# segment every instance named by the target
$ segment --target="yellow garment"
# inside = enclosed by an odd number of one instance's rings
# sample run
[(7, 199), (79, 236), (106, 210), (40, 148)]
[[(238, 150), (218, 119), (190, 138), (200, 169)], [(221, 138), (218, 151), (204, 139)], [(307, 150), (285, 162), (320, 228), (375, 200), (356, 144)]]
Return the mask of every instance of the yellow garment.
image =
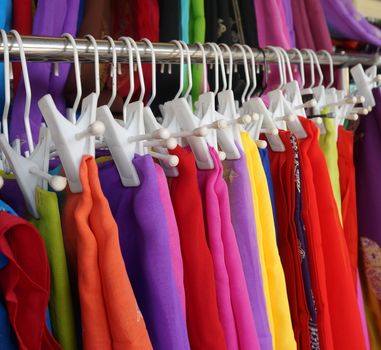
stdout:
[(270, 329), (272, 334), (274, 350), (283, 350), (296, 349), (297, 347), (293, 332), (286, 287), (284, 273), (276, 243), (276, 236), (272, 209), (266, 176), (262, 164), (259, 152), (256, 145), (247, 132), (241, 133), (241, 137), (246, 157), (251, 184), (254, 208), (254, 213), (256, 222), (257, 236), (266, 304)]
[(324, 125), (326, 130), (326, 134), (320, 134), (319, 141), (320, 147), (324, 154), (328, 167), (331, 184), (341, 223), (342, 223), (341, 193), (340, 188), (340, 184), (338, 162), (337, 137), (337, 130), (336, 123), (335, 119), (331, 118), (323, 118)]

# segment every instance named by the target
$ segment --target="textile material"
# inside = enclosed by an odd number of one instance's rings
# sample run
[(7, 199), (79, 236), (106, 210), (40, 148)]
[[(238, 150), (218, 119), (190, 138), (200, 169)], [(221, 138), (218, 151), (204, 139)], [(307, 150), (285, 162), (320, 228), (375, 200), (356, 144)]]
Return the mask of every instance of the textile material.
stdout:
[(140, 308), (143, 315), (152, 344), (155, 349), (189, 349), (189, 344), (185, 319), (177, 287), (175, 282), (170, 255), (169, 231), (163, 205), (160, 199), (157, 175), (152, 157), (148, 155), (142, 156), (136, 155), (132, 160), (140, 180), (140, 185), (136, 187), (123, 187), (115, 163), (111, 161), (99, 164), (99, 173), (102, 189), (109, 203), (112, 214), (118, 226), (120, 248), (128, 274)]
[(177, 287), (180, 299), (183, 309), (185, 315), (186, 311), (185, 296), (184, 281), (183, 262), (181, 254), (180, 240), (179, 233), (173, 208), (170, 197), (169, 189), (165, 174), (161, 166), (155, 163), (155, 167), (160, 195), (161, 201), (165, 210), (166, 218), (168, 227), (170, 251), (172, 265), (175, 282)]
[(20, 218), (0, 210), (0, 251), (8, 260), (8, 264), (0, 270), (0, 287), (8, 313), (10, 322), (17, 338), (19, 349), (60, 349), (59, 345), (49, 332), (45, 324), (46, 310), (48, 305), (50, 281), (48, 261), (42, 239), (33, 225)]
[(221, 322), (224, 328), (226, 341), (229, 349), (242, 348), (259, 349), (259, 344), (255, 326), (254, 317), (251, 311), (250, 302), (238, 248), (230, 217), (230, 209), (227, 186), (223, 179), (223, 170), (217, 152), (210, 146), (209, 151), (213, 160), (214, 168), (209, 170), (198, 170), (198, 179), (202, 199), (207, 238), (213, 261), (216, 280), (217, 299)]
[(54, 335), (57, 340), (64, 349), (75, 349), (77, 345), (74, 314), (65, 253), (57, 198), (56, 193), (37, 188), (36, 193), (36, 200), (37, 208), (40, 218), (31, 220), (43, 238), (49, 261), (51, 275), (50, 278), (51, 282), (49, 304), (50, 319)]
[(232, 223), (236, 237), (246, 281), (252, 312), (254, 316), (257, 333), (261, 349), (272, 349), (272, 337), (268, 320), (266, 306), (266, 302), (264, 292), (258, 245), (255, 219), (253, 213), (254, 210), (253, 205), (249, 174), (247, 169), (246, 160), (246, 156), (238, 144), (237, 144), (241, 157), (235, 160), (225, 160), (223, 164), (224, 168), (224, 177), (228, 187), (231, 216)]
[(179, 230), (184, 269), (184, 282), (186, 297), (186, 312), (188, 332), (191, 348), (200, 350), (207, 349), (227, 349), (225, 339), (218, 312), (215, 282), (215, 277), (213, 269), (213, 264), (206, 237), (201, 198), (197, 180), (197, 172), (193, 153), (179, 146), (169, 152), (178, 156), (180, 161), (178, 167), (179, 175), (171, 180), (170, 192)]
[[(285, 152), (274, 152), (270, 150), (271, 169), (273, 174), (274, 188), (277, 200), (276, 204), (277, 216), (279, 220), (278, 245), (280, 255), (285, 273), (288, 296), (295, 338), (299, 349), (319, 348), (319, 344), (316, 326), (316, 321), (313, 296), (310, 286), (304, 281), (304, 277), (309, 277), (309, 270), (306, 253), (307, 253), (304, 238), (304, 232), (297, 232), (303, 224), (299, 225), (300, 209), (298, 205), (297, 195), (299, 195), (296, 183), (296, 175), (299, 174), (300, 168), (296, 167), (298, 160), (298, 154), (294, 147), (294, 138), (289, 131), (280, 130), (280, 137), (285, 147)], [(315, 323), (310, 335), (309, 329), (310, 321)]]
[(319, 139), (319, 143), (325, 157), (328, 168), (331, 184), (335, 200), (340, 221), (342, 224), (342, 205), (340, 185), (340, 178), (338, 162), (338, 148), (337, 143), (338, 133), (336, 124), (336, 120), (333, 118), (323, 118), (323, 122), (326, 130), (326, 134), (320, 134)]
[(98, 177), (98, 170), (95, 160), (89, 156), (84, 156), (80, 166), (80, 177), (83, 193), (71, 193), (68, 188), (62, 219), (65, 247), (69, 262), (69, 269), (77, 283), (77, 292), (79, 296), (81, 310), (83, 349), (152, 349), (144, 321), (135, 299), (123, 261), (119, 246), (117, 225), (112, 216), (108, 203), (102, 192)]
[(380, 277), (381, 265), (381, 236), (379, 229), (381, 222), (379, 210), (380, 201), (379, 178), (378, 173), (381, 169), (381, 162), (379, 159), (377, 150), (381, 147), (381, 89), (374, 89), (373, 94), (376, 101), (376, 105), (366, 118), (361, 118), (359, 126), (356, 131), (354, 149), (355, 158), (356, 178), (357, 211), (358, 217), (358, 231), (360, 242), (360, 247), (361, 259), (359, 263), (361, 267), (360, 272), (362, 279), (368, 317), (371, 325), (372, 335), (372, 347), (377, 344), (381, 344), (381, 281)]
[(365, 349), (365, 342), (357, 300), (356, 291), (351, 272), (349, 257), (344, 236), (331, 186), (327, 165), (323, 154), (318, 143), (318, 130), (312, 121), (299, 117), (304, 128), (307, 133), (308, 137), (300, 140), (300, 143), (309, 143), (309, 148), (307, 152), (311, 168), (311, 172), (307, 172), (307, 176), (312, 176), (315, 190), (317, 207), (321, 229), (322, 248), (324, 257), (329, 311), (330, 315), (334, 348), (340, 349), (344, 348)]
[(260, 254), (267, 309), (273, 341), (274, 349), (296, 349), (296, 344), (293, 332), (284, 273), (277, 248), (276, 241), (274, 223), (269, 192), (265, 174), (263, 169), (258, 150), (253, 140), (251, 140), (248, 133), (241, 133), (241, 137), (246, 157), (249, 172), (252, 191), (257, 232), (258, 244), (260, 250)]

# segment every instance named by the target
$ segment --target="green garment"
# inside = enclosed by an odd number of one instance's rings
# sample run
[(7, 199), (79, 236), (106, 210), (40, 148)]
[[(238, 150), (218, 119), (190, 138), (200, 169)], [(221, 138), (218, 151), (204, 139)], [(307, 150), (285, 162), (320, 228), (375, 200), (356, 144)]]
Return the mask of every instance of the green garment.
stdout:
[(64, 350), (73, 350), (77, 349), (74, 312), (65, 253), (61, 225), (58, 203), (56, 194), (37, 187), (36, 194), (36, 200), (37, 208), (40, 218), (30, 220), (38, 230), (44, 241), (49, 261), (51, 274), (50, 289), (49, 312), (54, 336)]
[(319, 139), (319, 143), (322, 150), (324, 154), (327, 164), (331, 183), (337, 208), (341, 223), (342, 223), (341, 198), (340, 184), (339, 175), (338, 160), (337, 139), (337, 129), (336, 122), (334, 118), (323, 118), (324, 125), (326, 130), (325, 134), (320, 135)]
[[(204, 0), (191, 0), (190, 5), (189, 30), (189, 39), (190, 43), (195, 43), (197, 42), (204, 43), (205, 39), (206, 27), (204, 9)], [(202, 74), (202, 67), (199, 63), (195, 65), (192, 65), (192, 76), (193, 80), (192, 97), (192, 101), (196, 102), (201, 92)]]

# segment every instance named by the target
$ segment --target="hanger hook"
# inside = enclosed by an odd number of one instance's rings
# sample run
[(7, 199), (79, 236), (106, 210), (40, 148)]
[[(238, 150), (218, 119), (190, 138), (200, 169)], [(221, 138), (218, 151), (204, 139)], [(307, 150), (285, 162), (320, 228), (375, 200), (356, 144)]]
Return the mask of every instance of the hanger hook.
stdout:
[(276, 48), (272, 46), (267, 46), (266, 48), (271, 51), (276, 55), (278, 62), (278, 66), (280, 79), (280, 83), (278, 87), (275, 89), (281, 89), (284, 85), (284, 79), (282, 65), (281, 55), (280, 55), (278, 50), (276, 50)]
[(154, 49), (152, 43), (149, 39), (145, 38), (142, 39), (142, 40), (149, 48), (151, 52), (151, 59), (152, 79), (152, 84), (151, 91), (152, 89), (151, 96), (146, 105), (149, 106), (151, 105), (154, 100), (156, 96), (156, 57)]
[(281, 47), (278, 47), (279, 50), (283, 55), (287, 65), (288, 74), (290, 79), (290, 82), (294, 80), (293, 73), (292, 74), (292, 69), (289, 57), (286, 51), (286, 50)]
[(248, 66), (246, 53), (244, 47), (240, 44), (234, 44), (233, 47), (237, 47), (241, 52), (243, 57), (244, 68), (246, 84), (244, 90), (242, 94), (241, 99), (242, 105), (245, 101), (245, 97), (250, 85), (250, 80)]
[(202, 94), (206, 93), (207, 91), (207, 71), (206, 56), (204, 48), (202, 44), (198, 42), (195, 44), (201, 52), (202, 56)]
[(305, 81), (304, 62), (303, 57), (299, 49), (295, 48), (292, 48), (287, 51), (289, 52), (295, 52), (297, 55), (299, 59), (299, 68), (301, 80), (300, 84), (300, 88), (304, 88), (305, 82)]
[(32, 136), (30, 121), (30, 116), (31, 94), (31, 90), (29, 77), (26, 59), (22, 40), (20, 34), (15, 30), (10, 30), (16, 40), (18, 44), (20, 53), (20, 59), (21, 63), (24, 82), (25, 88), (26, 97), (24, 113), (24, 121), (27, 139), (29, 151), (31, 155), (34, 149), (33, 137)]
[(227, 88), (227, 82), (226, 77), (225, 64), (222, 51), (221, 50), (218, 44), (214, 43), (211, 43), (216, 49), (220, 62), (221, 72), (223, 85), (222, 87), (222, 91), (225, 91)]
[(327, 84), (326, 88), (330, 88), (334, 83), (334, 71), (332, 55), (326, 50), (321, 50), (317, 52), (320, 53), (321, 53), (326, 55), (329, 61), (330, 76), (330, 80), (328, 86)]
[(81, 99), (82, 93), (82, 89), (80, 67), (78, 52), (77, 47), (75, 40), (71, 34), (69, 33), (65, 33), (61, 36), (65, 38), (66, 38), (72, 46), (73, 48), (74, 68), (76, 83), (77, 94), (73, 105), (70, 117), (72, 123), (76, 124), (76, 113)]
[(219, 89), (219, 67), (218, 60), (219, 62), (218, 54), (216, 48), (212, 45), (213, 44), (208, 42), (208, 43), (203, 44), (206, 46), (204, 47), (209, 46), (212, 50), (214, 54), (214, 58), (215, 60), (214, 64), (215, 70), (215, 88), (213, 92), (215, 94), (217, 94)]
[(115, 99), (117, 92), (117, 56), (115, 43), (112, 37), (108, 36), (103, 37), (108, 40), (110, 47), (112, 51), (112, 64), (111, 68), (112, 86), (112, 93), (110, 98), (107, 104), (107, 105), (110, 109)]
[(246, 45), (243, 45), (246, 49), (248, 52), (250, 56), (251, 62), (252, 77), (253, 85), (249, 92), (247, 94), (246, 101), (250, 100), (257, 86), (256, 72), (256, 68), (255, 57), (253, 52), (250, 46)]
[(311, 78), (311, 83), (308, 89), (311, 89), (315, 84), (315, 78), (314, 63), (314, 59), (309, 49), (302, 49), (301, 52), (306, 53), (309, 57), (310, 68)]
[(267, 64), (266, 54), (263, 48), (258, 48), (263, 57), (263, 76), (260, 89), (258, 95), (260, 98), (266, 90), (268, 85), (268, 71), (267, 67), (268, 63)]
[(4, 100), (4, 105), (2, 117), (2, 131), (6, 138), (9, 143), (8, 120), (9, 111), (10, 103), (10, 67), (9, 54), (8, 37), (6, 32), (2, 29), (0, 29), (4, 51), (3, 57), (4, 63), (4, 85), (5, 89)]
[(141, 89), (140, 95), (138, 100), (139, 102), (143, 102), (144, 97), (145, 93), (145, 84), (142, 66), (140, 53), (137, 45), (135, 41), (135, 40), (130, 37), (127, 37), (127, 38), (131, 43), (135, 51), (135, 53), (137, 64), (139, 78), (140, 86), (140, 91)]
[(133, 56), (133, 52), (131, 44), (127, 37), (122, 37), (118, 39), (122, 41), (125, 45), (126, 44), (128, 51), (128, 57), (129, 61), (128, 66), (129, 64), (129, 79), (130, 87), (129, 92), (125, 100), (123, 107), (123, 117), (124, 125), (126, 125), (127, 121), (127, 106), (129, 103), (133, 95), (135, 86), (134, 85), (134, 77)]
[(284, 87), (286, 83), (287, 85), (287, 79), (286, 68), (285, 59), (282, 53), (279, 48), (280, 47), (274, 47), (274, 48), (278, 53), (280, 55), (282, 71), (281, 70), (281, 74), (283, 74), (283, 84), (281, 88), (282, 90)]
[(183, 48), (179, 41), (175, 40), (170, 41), (175, 44), (179, 50), (180, 54), (180, 84), (179, 89), (176, 94), (174, 98), (174, 99), (178, 99), (181, 95), (183, 90), (184, 84), (184, 53)]
[(186, 54), (187, 58), (187, 62), (188, 78), (188, 87), (185, 93), (184, 97), (187, 98), (191, 92), (193, 85), (192, 69), (191, 64), (191, 58), (189, 48), (187, 44), (182, 40), (180, 40), (180, 42), (183, 46), (185, 49)]
[(218, 45), (222, 47), (228, 52), (229, 57), (229, 61), (227, 73), (229, 74), (228, 89), (231, 90), (232, 90), (233, 71), (233, 57), (232, 52), (229, 46), (224, 43), (222, 43)]
[(315, 61), (319, 76), (319, 81), (318, 85), (319, 87), (322, 86), (324, 80), (324, 76), (322, 72), (320, 63), (318, 58), (316, 54), (313, 50), (309, 49), (310, 50), (313, 57)]
[(95, 91), (97, 98), (99, 98), (100, 92), (100, 86), (99, 67), (99, 56), (98, 47), (97, 43), (95, 39), (92, 35), (88, 34), (84, 36), (86, 37), (85, 38), (89, 40), (91, 44), (94, 48), (94, 60), (95, 80)]

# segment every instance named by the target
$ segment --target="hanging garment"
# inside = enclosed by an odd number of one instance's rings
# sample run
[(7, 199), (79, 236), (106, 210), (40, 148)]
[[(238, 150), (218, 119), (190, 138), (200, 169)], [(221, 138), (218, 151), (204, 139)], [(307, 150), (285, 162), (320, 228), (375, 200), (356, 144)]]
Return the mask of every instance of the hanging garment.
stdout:
[(367, 304), (369, 320), (371, 321), (372, 339), (372, 348), (376, 344), (381, 344), (381, 306), (380, 301), (381, 297), (380, 278), (381, 265), (380, 261), (381, 253), (381, 236), (378, 229), (381, 223), (379, 209), (379, 203), (378, 188), (379, 181), (378, 172), (381, 167), (381, 163), (376, 151), (381, 145), (380, 129), (381, 131), (380, 114), (381, 89), (374, 89), (373, 94), (376, 101), (376, 105), (366, 118), (361, 118), (359, 126), (356, 131), (356, 136), (354, 150), (355, 156), (356, 178), (357, 211), (358, 217), (358, 231), (360, 242), (360, 250), (362, 261), (360, 263), (363, 280), (364, 296)]
[(358, 40), (364, 42), (373, 44), (377, 46), (381, 46), (381, 32), (379, 28), (369, 23), (363, 15), (358, 11), (356, 9), (352, 1), (348, 0), (322, 0), (321, 3), (330, 29), (336, 36), (340, 36), (345, 38)]
[(184, 315), (186, 314), (185, 291), (184, 286), (184, 279), (183, 262), (181, 254), (180, 240), (179, 233), (173, 208), (171, 201), (170, 196), (168, 185), (164, 172), (160, 165), (155, 163), (155, 167), (158, 184), (160, 195), (160, 199), (162, 203), (165, 210), (167, 224), (168, 228), (169, 236), (170, 253), (175, 282), (177, 287), (182, 307), (183, 307)]
[(189, 26), (190, 6), (190, 0), (182, 0), (180, 1), (181, 21), (181, 29), (180, 33), (181, 35), (180, 37), (185, 43), (189, 43)]
[(4, 180), (4, 184), (0, 191), (0, 196), (1, 200), (2, 200), (10, 205), (21, 218), (29, 219), (29, 214), (27, 210), (23, 195), (21, 191), (13, 174), (7, 174), (3, 171), (0, 171), (0, 175)]
[(252, 197), (249, 174), (247, 168), (245, 154), (237, 144), (241, 157), (235, 160), (225, 160), (223, 164), (224, 168), (224, 178), (228, 186), (231, 217), (232, 224), (234, 229), (244, 272), (251, 305), (251, 309), (254, 316), (257, 333), (261, 349), (266, 350), (272, 349), (272, 336), (270, 330), (267, 314), (263, 285), (262, 274), (259, 255), (257, 236)]
[[(292, 142), (294, 137), (287, 131), (280, 130), (279, 135), (285, 147), (285, 152), (274, 152), (270, 150), (271, 166), (276, 196), (276, 208), (279, 221), (278, 246), (283, 268), (285, 273), (289, 303), (295, 338), (299, 349), (306, 349), (319, 347), (319, 342), (317, 334), (317, 327), (314, 306), (313, 294), (308, 285), (304, 283), (304, 275), (309, 276), (309, 270), (303, 232), (298, 231), (297, 226), (297, 221), (300, 216), (300, 207), (297, 213), (297, 188), (295, 182), (295, 177), (300, 168), (295, 167), (297, 160)], [(310, 320), (312, 321), (314, 316), (315, 325), (311, 321), (311, 333), (309, 329)]]
[(292, 1), (290, 0), (282, 0), (283, 10), (284, 10), (285, 18), (289, 34), (291, 47), (296, 47), (296, 37), (294, 27), (294, 22), (292, 8)]
[(250, 179), (254, 206), (254, 214), (256, 222), (258, 244), (260, 251), (260, 255), (267, 309), (270, 325), (270, 329), (273, 336), (273, 343), (274, 349), (296, 349), (296, 344), (293, 332), (284, 273), (276, 244), (276, 238), (270, 198), (266, 178), (257, 147), (254, 142), (250, 137), (248, 133), (244, 132), (241, 137), (245, 152)]
[[(306, 153), (309, 159), (312, 172), (307, 174), (307, 176), (312, 176), (314, 184), (320, 224), (321, 228), (322, 248), (324, 257), (326, 277), (328, 301), (334, 347), (338, 349), (344, 348), (365, 349), (365, 341), (362, 329), (361, 320), (357, 302), (356, 290), (351, 273), (349, 257), (344, 236), (331, 186), (327, 165), (323, 154), (318, 144), (318, 130), (313, 123), (305, 118), (299, 117), (300, 121), (309, 137), (300, 140), (300, 144), (309, 142), (309, 148)], [(302, 170), (304, 166), (302, 162)], [(307, 196), (311, 196), (310, 192)]]
[(189, 344), (184, 313), (180, 301), (178, 290), (176, 286), (170, 255), (169, 231), (163, 205), (160, 200), (159, 187), (154, 162), (150, 155), (140, 156), (136, 154), (133, 163), (140, 179), (140, 185), (136, 187), (123, 187), (115, 163), (111, 161), (99, 164), (99, 173), (102, 189), (109, 203), (112, 214), (118, 226), (119, 232), (119, 242), (125, 265), (140, 308), (143, 315), (152, 344), (155, 349), (189, 349)]
[[(250, 302), (234, 230), (231, 223), (230, 214), (230, 207), (227, 186), (223, 179), (223, 169), (217, 153), (212, 147), (208, 147), (213, 160), (214, 168), (210, 170), (198, 170), (198, 178), (204, 212), (204, 220), (206, 223), (206, 232), (213, 261), (216, 280), (217, 298), (221, 322), (225, 331), (225, 336), (229, 349), (239, 348), (248, 349), (259, 349), (259, 344), (255, 326), (254, 317), (251, 311)], [(232, 317), (230, 314), (230, 307), (232, 311)], [(238, 340), (238, 347), (235, 345)]]
[(108, 204), (100, 188), (97, 165), (92, 157), (84, 156), (80, 166), (80, 177), (83, 193), (71, 193), (68, 188), (63, 214), (63, 228), (65, 247), (69, 262), (69, 270), (76, 279), (81, 309), (82, 335), (84, 349), (152, 349), (144, 321), (132, 290), (119, 247), (118, 228), (113, 218)]
[(0, 251), (8, 260), (8, 264), (0, 270), (0, 287), (8, 312), (11, 324), (17, 338), (19, 349), (60, 349), (59, 345), (47, 329), (45, 322), (45, 312), (48, 306), (50, 277), (48, 261), (43, 242), (36, 229), (29, 222), (0, 210)]
[(197, 173), (194, 156), (191, 151), (180, 147), (170, 151), (170, 153), (178, 156), (180, 161), (178, 167), (179, 175), (171, 180), (170, 192), (179, 230), (184, 269), (184, 282), (186, 297), (186, 312), (188, 332), (191, 348), (199, 350), (210, 349), (227, 349), (225, 339), (218, 312), (213, 264), (206, 237), (203, 217), (201, 197), (197, 181)]
[(37, 210), (39, 214), (39, 219), (33, 219), (32, 222), (35, 226), (43, 239), (47, 253), (51, 272), (50, 279), (51, 280), (50, 287), (49, 310), (53, 334), (63, 349), (76, 349), (77, 345), (74, 313), (65, 253), (57, 197), (55, 193), (46, 191), (41, 188), (37, 188), (36, 193), (36, 198)]
[(338, 133), (335, 119), (326, 117), (322, 119), (326, 130), (326, 134), (320, 134), (319, 139), (319, 143), (325, 157), (328, 168), (331, 184), (335, 200), (337, 207), (337, 211), (342, 224), (342, 214), (340, 184), (340, 179), (338, 163), (337, 133)]

